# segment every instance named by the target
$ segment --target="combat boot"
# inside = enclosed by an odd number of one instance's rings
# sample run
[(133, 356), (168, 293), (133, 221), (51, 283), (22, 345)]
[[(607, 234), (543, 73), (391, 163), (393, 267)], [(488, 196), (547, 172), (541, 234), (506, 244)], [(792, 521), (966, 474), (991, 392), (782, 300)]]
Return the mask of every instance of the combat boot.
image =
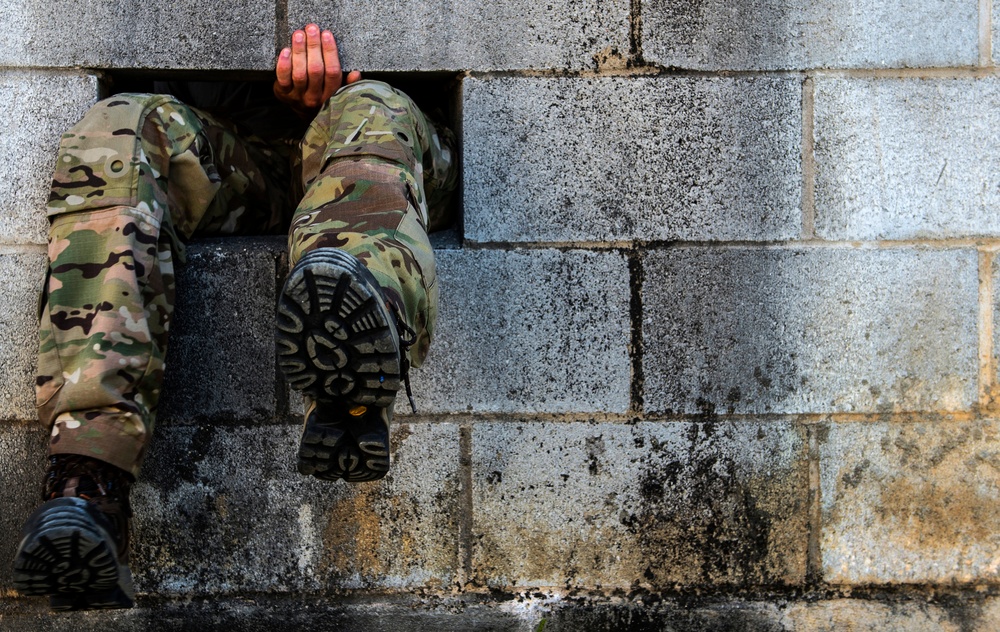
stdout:
[(112, 608), (131, 608), (134, 604), (134, 591), (128, 563), (130, 505), (128, 497), (133, 478), (129, 473), (98, 460), (78, 455), (52, 455), (44, 483), (43, 504), (31, 514), (24, 526), (13, 569), (14, 587), (22, 594), (30, 596), (49, 595), (52, 610), (66, 610)]
[[(278, 299), (276, 340), (279, 365), (289, 385), (305, 394), (306, 410), (298, 457), (299, 472), (327, 480), (367, 481), (381, 479), (389, 469), (389, 430), (396, 393), (405, 382), (409, 394), (407, 348), (412, 342), (412, 330), (406, 327), (394, 306), (385, 297), (375, 278), (358, 259), (336, 248), (319, 248), (306, 253), (289, 274)], [(401, 339), (400, 329), (410, 337)]]

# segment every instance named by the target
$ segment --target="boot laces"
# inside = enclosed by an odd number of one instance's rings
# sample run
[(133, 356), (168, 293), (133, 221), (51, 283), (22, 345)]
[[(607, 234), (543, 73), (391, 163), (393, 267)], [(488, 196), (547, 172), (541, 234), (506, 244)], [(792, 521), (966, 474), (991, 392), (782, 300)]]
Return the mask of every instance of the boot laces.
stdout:
[(408, 351), (416, 341), (417, 335), (415, 331), (405, 323), (401, 315), (399, 309), (393, 301), (386, 301), (389, 306), (394, 317), (399, 335), (401, 363), (401, 373), (404, 383), (407, 397), (413, 413), (415, 414), (417, 410), (412, 392), (409, 376), (410, 363)]
[(128, 521), (132, 514), (129, 498), (129, 491), (134, 478), (127, 472), (104, 462), (82, 455), (58, 454), (49, 456), (49, 465), (43, 483), (43, 502), (60, 497), (76, 497), (85, 500), (107, 516), (115, 531), (113, 535), (118, 545), (120, 555), (127, 555), (129, 535)]

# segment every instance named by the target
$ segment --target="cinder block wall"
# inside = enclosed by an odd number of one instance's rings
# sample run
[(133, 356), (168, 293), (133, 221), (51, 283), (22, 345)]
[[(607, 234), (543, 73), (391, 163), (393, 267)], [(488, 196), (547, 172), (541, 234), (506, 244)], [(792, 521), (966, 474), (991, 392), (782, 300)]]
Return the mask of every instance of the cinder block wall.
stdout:
[(11, 591), (9, 572), (0, 563), (0, 626), (19, 629), (167, 629), (186, 622), (241, 623), (246, 629), (531, 630), (544, 618), (553, 630), (994, 630), (1000, 628), (1000, 444), (997, 319), (1000, 284), (1000, 80), (993, 51), (1000, 14), (989, 0), (748, 1), (554, 0), (547, 2), (248, 0), (232, 3), (23, 0), (0, 6), (0, 452), (0, 561), (12, 558), (20, 524), (36, 502), (45, 438), (33, 411), (36, 297), (45, 258), (44, 201), (58, 138), (98, 97), (105, 72), (117, 69), (267, 71), (293, 28), (311, 20), (335, 28), (347, 68), (398, 73), (445, 71), (459, 74), (464, 177), (462, 239), (440, 241), (441, 320), (430, 362), (413, 377), (420, 413), (398, 407), (392, 473), (378, 485), (320, 484), (292, 472), (301, 405), (275, 375), (272, 304), (286, 265), (281, 238), (200, 241), (183, 272), (164, 409), (143, 477), (136, 488), (134, 563), (141, 607), (126, 614), (54, 617)]

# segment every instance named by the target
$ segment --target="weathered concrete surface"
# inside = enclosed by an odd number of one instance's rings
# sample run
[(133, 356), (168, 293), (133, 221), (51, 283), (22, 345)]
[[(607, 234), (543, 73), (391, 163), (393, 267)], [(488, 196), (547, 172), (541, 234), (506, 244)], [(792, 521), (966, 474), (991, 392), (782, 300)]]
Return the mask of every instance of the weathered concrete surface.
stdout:
[[(245, 593), (293, 593), (321, 590), (447, 590), (457, 577), (460, 511), (458, 427), (450, 423), (395, 425), (392, 442), (393, 465), (383, 482), (352, 485), (319, 481), (294, 471), (300, 428), (286, 425), (191, 427), (164, 424), (157, 428), (148, 458), (132, 495), (134, 510), (132, 564), (137, 590), (144, 595), (217, 595)], [(47, 434), (34, 424), (0, 425), (0, 469), (4, 510), (0, 519), (0, 559), (12, 561), (24, 520), (39, 503)], [(0, 565), (0, 590), (11, 590), (9, 564)]]
[(825, 239), (856, 240), (938, 238), (1000, 235), (1000, 189), (996, 185), (995, 165), (1000, 158), (1000, 109), (987, 105), (1000, 101), (1000, 81), (996, 78), (966, 79), (818, 78), (815, 83), (816, 234)]
[(472, 241), (600, 241), (642, 239), (721, 240), (776, 240), (797, 237), (800, 230), (801, 165), (801, 89), (797, 78), (751, 77), (723, 78), (695, 77), (507, 78), (467, 79), (464, 83), (464, 162), (465, 238)]
[[(0, 243), (46, 243), (48, 225), (45, 216), (45, 207), (61, 134), (79, 120), (97, 97), (97, 80), (95, 76), (57, 72), (10, 70), (0, 70), (0, 153), (4, 158), (0, 163)], [(0, 17), (6, 9), (0, 6)]]
[(993, 316), (992, 329), (993, 337), (992, 343), (993, 369), (992, 383), (989, 387), (986, 395), (989, 401), (986, 405), (991, 410), (995, 410), (1000, 403), (1000, 257), (995, 251), (993, 255), (991, 274), (993, 294), (990, 298), (992, 302)]
[[(0, 595), (9, 598), (12, 594), (12, 579), (10, 566), (21, 538), (20, 531), (25, 520), (41, 500), (48, 434), (36, 423), (2, 423), (0, 427), (0, 480), (4, 481), (0, 489), (0, 502), (5, 509), (0, 514), (0, 582)], [(2, 615), (0, 615), (0, 629), (5, 629)]]
[(7, 2), (0, 5), (0, 37), (6, 44), (0, 51), (0, 66), (80, 66), (98, 68), (171, 68), (271, 70), (275, 59), (275, 2), (268, 0), (241, 0), (238, 4), (189, 0), (138, 2), (107, 2), (103, 0), (52, 0), (45, 2)]
[(730, 69), (752, 70), (767, 69), (937, 67), (976, 65), (978, 57), (978, 12), (976, 3), (959, 0), (857, 0), (850, 2), (829, 3), (800, 0), (780, 2), (774, 0), (708, 1), (646, 0), (642, 4), (642, 52), (645, 60), (658, 65), (707, 70)]
[(468, 0), (447, 3), (428, 0), (413, 0), (404, 3), (334, 0), (289, 0), (288, 5), (289, 26), (295, 28), (312, 20), (335, 31), (345, 67), (366, 70), (475, 70), (479, 71), (553, 68), (581, 70), (597, 67), (594, 57), (623, 65), (629, 50), (629, 0), (558, 0), (547, 3), (518, 2), (484, 3)]
[(992, 42), (991, 50), (992, 56), (992, 62), (996, 65), (1000, 56), (1000, 49), (997, 48), (1000, 46), (1000, 4), (993, 4), (992, 9), (992, 38), (991, 36)]
[[(556, 412), (593, 411), (626, 412), (630, 401), (629, 320), (629, 274), (627, 261), (621, 254), (612, 252), (538, 250), (522, 251), (452, 251), (436, 251), (440, 289), (440, 312), (435, 338), (426, 364), (412, 373), (413, 390), (420, 412)], [(398, 397), (397, 413), (409, 410), (404, 397)]]
[(929, 603), (923, 599), (894, 599), (882, 601), (855, 599), (835, 599), (812, 602), (801, 602), (790, 604), (782, 613), (781, 621), (785, 630), (816, 632), (842, 632), (846, 630), (877, 630), (885, 632), (986, 632), (997, 629), (994, 601), (978, 599), (954, 600), (951, 604)]
[(847, 630), (879, 630), (887, 632), (993, 632), (996, 628), (996, 598), (971, 597), (944, 604), (920, 596), (873, 599), (780, 599), (769, 602), (736, 599), (638, 600), (515, 596), (497, 596), (492, 599), (474, 595), (440, 598), (384, 595), (368, 599), (356, 596), (318, 597), (199, 599), (166, 602), (140, 598), (136, 610), (49, 616), (38, 602), (0, 601), (0, 624), (12, 632), (99, 631), (110, 629), (128, 632), (188, 629), (238, 629), (250, 632), (275, 632), (304, 629), (328, 632), (538, 632), (543, 621), (545, 632), (841, 632)]
[(998, 578), (1000, 535), (996, 528), (1000, 515), (1000, 421), (953, 422), (945, 420), (938, 422), (902, 423), (831, 423), (821, 436), (820, 465), (823, 521), (821, 541), (824, 580), (837, 584), (917, 583), (953, 583), (996, 582)]
[(369, 599), (338, 596), (305, 596), (274, 599), (263, 596), (224, 599), (207, 598), (165, 602), (138, 597), (136, 609), (54, 615), (47, 613), (40, 604), (17, 601), (0, 602), (0, 627), (11, 632), (54, 632), (64, 630), (76, 632), (104, 632), (109, 629), (122, 632), (173, 632), (177, 630), (212, 630), (237, 629), (244, 632), (397, 632), (534, 632), (544, 613), (520, 613), (517, 603), (481, 603), (475, 598), (466, 601), (458, 599), (390, 597), (382, 595)]
[(192, 420), (219, 419), (268, 420), (274, 417), (277, 396), (274, 332), (277, 262), (284, 250), (284, 238), (224, 239), (196, 241), (188, 249), (188, 264), (176, 266), (177, 298), (168, 351), (160, 415), (163, 420)]
[(0, 252), (0, 278), (4, 279), (0, 291), (3, 306), (0, 310), (0, 420), (36, 420), (34, 388), (38, 348), (38, 299), (47, 259), (44, 252)]
[(975, 250), (804, 248), (746, 248), (716, 249), (689, 247), (650, 252), (644, 263), (643, 306), (643, 361), (645, 410), (654, 412), (697, 413), (786, 413), (956, 411), (969, 409), (977, 402), (978, 340), (977, 328), (978, 262)]
[(789, 423), (639, 423), (632, 425), (603, 423), (479, 422), (472, 427), (473, 509), (473, 578), (484, 585), (507, 589), (538, 587), (597, 587), (605, 591), (643, 587), (654, 591), (693, 586), (762, 586), (802, 584), (806, 571), (808, 476), (804, 431)]
[(396, 425), (392, 440), (393, 465), (383, 482), (356, 484), (325, 482), (299, 475), (294, 469), (300, 429), (292, 426), (213, 427), (160, 426), (133, 497), (135, 517), (133, 567), (139, 592), (160, 595), (189, 595), (303, 592), (326, 589), (409, 590), (416, 588), (446, 590), (455, 579), (458, 565), (459, 483), (458, 427), (451, 424)]

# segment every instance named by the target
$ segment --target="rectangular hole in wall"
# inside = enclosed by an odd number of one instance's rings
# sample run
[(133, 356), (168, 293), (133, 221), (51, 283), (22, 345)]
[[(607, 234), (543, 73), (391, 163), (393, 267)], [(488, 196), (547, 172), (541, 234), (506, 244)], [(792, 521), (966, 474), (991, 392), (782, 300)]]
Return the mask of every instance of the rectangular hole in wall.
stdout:
[[(118, 70), (106, 74), (102, 87), (102, 96), (106, 97), (125, 92), (170, 92), (184, 101), (192, 86), (202, 83), (210, 84), (209, 90), (218, 88), (221, 93), (231, 92), (238, 84), (255, 98), (278, 105), (271, 92), (274, 79), (272, 72), (195, 71), (147, 71)], [(372, 72), (363, 74), (364, 78), (383, 81), (405, 92), (431, 117), (443, 122), (454, 132), (457, 143), (456, 152), (461, 170), (461, 78), (454, 73), (440, 72), (412, 72), (408, 73)], [(459, 187), (452, 199), (452, 208), (455, 219), (454, 226), (430, 235), (435, 248), (459, 248), (462, 242), (462, 175), (458, 179)], [(294, 129), (296, 118), (291, 111), (287, 111), (287, 128)]]

